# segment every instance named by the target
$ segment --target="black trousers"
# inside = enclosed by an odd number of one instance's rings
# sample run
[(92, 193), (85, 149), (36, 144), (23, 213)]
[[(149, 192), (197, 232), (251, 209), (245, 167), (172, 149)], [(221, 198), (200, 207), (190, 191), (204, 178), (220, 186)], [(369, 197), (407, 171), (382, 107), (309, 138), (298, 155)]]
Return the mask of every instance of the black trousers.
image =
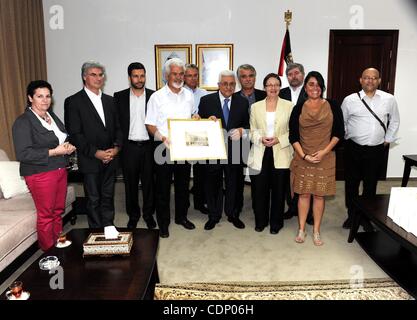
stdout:
[(349, 216), (352, 212), (353, 206), (353, 200), (359, 196), (359, 186), (361, 181), (363, 181), (363, 191), (362, 196), (371, 197), (376, 195), (377, 184), (380, 171), (383, 164), (384, 156), (384, 145), (382, 144), (375, 146), (364, 146), (357, 144), (351, 140), (347, 140), (345, 144), (345, 202)]
[(194, 207), (202, 207), (206, 202), (207, 204), (206, 197), (206, 190), (205, 186), (206, 178), (206, 166), (205, 164), (195, 163), (192, 168), (193, 170), (193, 181)]
[[(229, 217), (239, 217), (239, 194), (240, 190), (238, 186), (239, 182), (239, 178), (243, 175), (243, 166), (240, 164), (209, 164), (206, 166), (207, 182), (207, 205), (209, 212), (209, 219), (216, 221), (220, 221), (224, 207), (225, 214)], [(225, 193), (223, 196), (223, 173), (225, 178)]]
[(116, 173), (116, 167), (114, 164), (110, 165), (102, 165), (99, 173), (84, 173), (84, 191), (87, 198), (87, 209), (88, 223), (90, 228), (101, 228), (113, 225), (114, 223), (114, 216), (115, 212), (114, 207), (114, 193)]
[(274, 164), (273, 151), (271, 147), (266, 147), (263, 158), (261, 171), (250, 170), (251, 175), (252, 197), (252, 206), (254, 211), (256, 227), (265, 228), (269, 223), (271, 229), (281, 229), (283, 226), (283, 216), (285, 205), (286, 188), (290, 173), (289, 169), (275, 169)]
[(126, 210), (130, 221), (139, 221), (141, 214), (141, 209), (139, 203), (139, 181), (140, 179), (143, 198), (143, 218), (147, 220), (152, 217), (155, 210), (154, 191), (154, 172), (153, 149), (152, 141), (141, 142), (127, 141), (123, 147), (122, 152), (122, 165), (125, 188), (125, 200)]
[[(189, 205), (189, 185), (191, 166), (189, 163), (164, 163), (162, 164), (156, 164), (155, 168), (156, 172), (155, 201), (156, 199), (156, 214), (158, 225), (160, 229), (167, 229), (170, 223), (170, 198), (172, 177), (174, 176), (175, 211), (175, 221), (180, 222), (187, 218), (187, 214)], [(163, 155), (165, 156), (166, 152), (164, 149)]]

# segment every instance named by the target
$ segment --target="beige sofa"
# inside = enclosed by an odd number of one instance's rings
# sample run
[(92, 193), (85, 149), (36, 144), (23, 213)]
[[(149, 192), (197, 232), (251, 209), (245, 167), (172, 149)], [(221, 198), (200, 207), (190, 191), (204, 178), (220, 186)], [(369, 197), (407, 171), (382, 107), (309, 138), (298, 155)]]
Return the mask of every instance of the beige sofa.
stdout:
[[(0, 189), (0, 273), (27, 249), (33, 245), (37, 241), (36, 222), (36, 209), (30, 193), (22, 195), (16, 196), (10, 199), (5, 199)], [(72, 210), (72, 205), (75, 200), (75, 194), (73, 186), (68, 186), (68, 190), (67, 194), (65, 216)], [(5, 152), (0, 149), (0, 161), (7, 161), (9, 160)]]

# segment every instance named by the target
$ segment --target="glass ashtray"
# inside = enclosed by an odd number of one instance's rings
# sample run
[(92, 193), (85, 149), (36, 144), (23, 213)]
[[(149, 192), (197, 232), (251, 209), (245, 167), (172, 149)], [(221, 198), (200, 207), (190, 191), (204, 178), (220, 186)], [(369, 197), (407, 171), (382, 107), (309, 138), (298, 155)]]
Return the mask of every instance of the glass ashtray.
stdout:
[(59, 266), (61, 264), (56, 256), (48, 256), (43, 258), (39, 261), (39, 266), (41, 270), (51, 270)]

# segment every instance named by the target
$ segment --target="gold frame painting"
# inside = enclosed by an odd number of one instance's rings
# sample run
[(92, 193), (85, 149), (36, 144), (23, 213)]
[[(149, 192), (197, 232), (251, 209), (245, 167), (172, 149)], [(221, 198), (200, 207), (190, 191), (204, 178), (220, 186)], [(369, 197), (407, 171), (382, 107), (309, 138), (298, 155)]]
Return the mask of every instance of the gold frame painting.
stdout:
[(157, 90), (161, 88), (165, 85), (165, 81), (163, 73), (163, 67), (166, 61), (170, 59), (175, 57), (180, 59), (186, 64), (191, 63), (192, 57), (192, 44), (157, 44), (154, 46), (155, 54), (155, 72), (156, 88)]
[(199, 68), (199, 86), (204, 89), (212, 91), (218, 89), (218, 76), (221, 71), (226, 70), (233, 70), (233, 44), (196, 44), (196, 63)]
[(192, 119), (168, 119), (168, 125), (170, 145), (170, 160), (173, 161), (200, 160), (220, 160), (227, 159), (227, 153), (221, 121), (216, 121), (205, 119), (194, 120)]

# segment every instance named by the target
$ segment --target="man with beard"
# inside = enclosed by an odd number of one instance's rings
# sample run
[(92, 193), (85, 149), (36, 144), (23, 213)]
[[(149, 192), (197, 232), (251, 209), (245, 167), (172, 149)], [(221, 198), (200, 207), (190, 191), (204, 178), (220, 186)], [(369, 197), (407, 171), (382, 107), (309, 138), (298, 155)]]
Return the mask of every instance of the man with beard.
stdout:
[[(306, 99), (306, 94), (304, 88), (303, 82), (304, 82), (305, 73), (303, 65), (298, 63), (290, 63), (286, 69), (286, 74), (289, 86), (281, 89), (280, 92), (279, 97), (290, 101), (295, 105), (299, 104), (303, 105)], [(288, 181), (287, 192), (287, 200), (288, 210), (284, 215), (284, 219), (289, 219), (293, 217), (298, 215), (298, 196), (296, 193), (291, 199), (291, 190), (290, 181)], [(307, 223), (311, 225), (313, 224), (312, 203), (311, 201), (310, 209), (307, 218)]]
[(156, 184), (155, 188), (156, 196), (156, 212), (157, 220), (160, 230), (160, 237), (165, 238), (169, 237), (168, 227), (170, 223), (170, 196), (172, 175), (174, 175), (175, 211), (175, 223), (181, 225), (185, 228), (190, 230), (195, 228), (195, 225), (187, 219), (187, 213), (189, 205), (189, 187), (190, 171), (191, 167), (189, 163), (169, 162), (169, 152), (170, 142), (168, 138), (168, 119), (198, 119), (193, 95), (190, 91), (183, 88), (184, 81), (185, 65), (179, 58), (173, 58), (166, 61), (164, 68), (164, 75), (167, 81), (166, 85), (152, 95), (148, 103), (148, 111), (146, 117), (145, 123), (149, 132), (158, 143), (155, 150), (156, 169)]
[(126, 211), (129, 217), (127, 228), (134, 229), (136, 227), (141, 215), (141, 209), (139, 203), (139, 192), (138, 188), (140, 179), (143, 198), (143, 217), (149, 230), (154, 229), (156, 225), (153, 215), (155, 209), (154, 202), (153, 159), (153, 140), (148, 133), (145, 124), (145, 120), (147, 109), (147, 104), (154, 91), (149, 89), (145, 89), (146, 75), (146, 71), (144, 65), (138, 62), (133, 62), (128, 67), (128, 77), (130, 84), (130, 88), (114, 93), (114, 103), (119, 115), (121, 129), (123, 134), (124, 147), (121, 153), (122, 165), (125, 188), (125, 199)]

